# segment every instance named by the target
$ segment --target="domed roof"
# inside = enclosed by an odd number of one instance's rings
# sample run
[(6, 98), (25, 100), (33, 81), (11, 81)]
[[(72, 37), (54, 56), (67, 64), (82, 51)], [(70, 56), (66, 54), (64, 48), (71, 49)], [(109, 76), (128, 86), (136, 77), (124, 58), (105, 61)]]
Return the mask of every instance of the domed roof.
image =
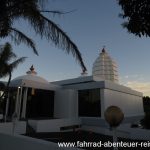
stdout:
[(110, 57), (104, 48), (103, 48), (100, 54), (96, 60), (93, 65), (92, 72), (93, 78), (96, 80), (110, 80), (110, 81), (118, 83), (118, 76), (117, 65), (115, 61)]
[(15, 87), (21, 86), (26, 87), (31, 87), (41, 89), (51, 89), (51, 87), (55, 87), (55, 85), (50, 84), (47, 80), (39, 76), (37, 76), (37, 74), (34, 69), (32, 65), (30, 69), (30, 70), (26, 72), (28, 74), (20, 76), (16, 78), (11, 81), (10, 86)]
[(26, 74), (28, 75), (23, 75), (16, 78), (11, 81), (20, 80), (27, 80), (36, 82), (40, 83), (49, 84), (49, 82), (45, 79), (39, 76), (31, 74)]

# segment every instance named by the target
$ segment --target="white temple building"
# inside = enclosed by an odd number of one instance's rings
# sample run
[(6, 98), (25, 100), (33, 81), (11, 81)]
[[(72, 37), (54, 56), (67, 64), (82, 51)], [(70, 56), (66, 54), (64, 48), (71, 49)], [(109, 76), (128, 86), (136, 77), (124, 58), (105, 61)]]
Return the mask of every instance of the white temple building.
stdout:
[(80, 118), (83, 124), (90, 127), (99, 126), (107, 126), (104, 117), (104, 112), (108, 107), (112, 105), (120, 107), (123, 112), (125, 117), (123, 122), (131, 124), (141, 120), (144, 114), (143, 107), (143, 102), (142, 100), (143, 94), (128, 87), (119, 84), (117, 65), (115, 61), (111, 58), (104, 48), (103, 48), (100, 54), (96, 60), (93, 65), (92, 72), (92, 76), (82, 76), (77, 78), (59, 81), (51, 83), (61, 86), (63, 90), (61, 92), (57, 92), (55, 102), (56, 117), (61, 118)]
[(7, 111), (7, 117), (11, 116), (16, 111), (18, 119), (22, 118), (27, 119), (29, 124), (33, 127), (36, 132), (57, 132), (61, 131), (61, 127), (69, 125), (79, 124), (83, 127), (91, 129), (97, 127), (108, 127), (108, 125), (105, 121), (104, 116), (104, 112), (108, 107), (113, 105), (120, 107), (123, 112), (125, 117), (123, 123), (131, 124), (136, 122), (140, 120), (144, 115), (142, 98), (143, 94), (128, 87), (119, 84), (117, 66), (115, 62), (109, 55), (104, 48), (103, 48), (100, 54), (94, 63), (91, 76), (81, 76), (76, 78), (53, 82), (50, 83), (41, 77), (37, 76), (37, 75), (32, 65), (29, 72), (25, 75), (18, 77), (11, 81), (11, 86), (12, 88), (9, 100), (9, 107)]

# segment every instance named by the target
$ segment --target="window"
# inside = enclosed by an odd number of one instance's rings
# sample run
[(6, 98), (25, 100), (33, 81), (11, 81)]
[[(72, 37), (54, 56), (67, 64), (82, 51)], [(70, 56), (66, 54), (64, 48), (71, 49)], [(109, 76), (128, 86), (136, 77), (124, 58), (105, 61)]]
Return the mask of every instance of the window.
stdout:
[(100, 89), (89, 89), (85, 90), (79, 90), (78, 93), (78, 100), (79, 116), (90, 117), (100, 117), (101, 115), (100, 99)]
[(54, 91), (45, 90), (39, 89), (34, 89), (34, 93), (32, 88), (29, 88), (28, 90), (27, 107), (26, 114), (27, 118), (48, 118), (53, 117), (54, 107)]

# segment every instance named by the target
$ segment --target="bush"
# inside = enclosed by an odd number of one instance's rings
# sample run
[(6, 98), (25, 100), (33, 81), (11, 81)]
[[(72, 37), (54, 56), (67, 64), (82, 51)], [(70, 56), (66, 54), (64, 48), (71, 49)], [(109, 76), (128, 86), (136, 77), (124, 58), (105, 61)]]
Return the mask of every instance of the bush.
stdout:
[(143, 119), (142, 118), (141, 123), (143, 127), (143, 128), (148, 129), (150, 129), (150, 112), (146, 113), (145, 114), (145, 115)]

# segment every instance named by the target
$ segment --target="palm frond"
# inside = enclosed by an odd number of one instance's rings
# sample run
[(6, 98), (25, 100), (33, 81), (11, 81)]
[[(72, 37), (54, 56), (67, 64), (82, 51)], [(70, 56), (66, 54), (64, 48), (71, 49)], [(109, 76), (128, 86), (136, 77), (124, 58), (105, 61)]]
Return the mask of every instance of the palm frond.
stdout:
[(32, 48), (34, 53), (37, 55), (38, 55), (38, 53), (36, 49), (35, 44), (32, 39), (27, 36), (22, 32), (18, 30), (15, 28), (10, 28), (11, 32), (10, 35), (11, 33), (12, 40), (16, 41), (14, 42), (18, 44), (23, 43), (27, 45)]
[(18, 65), (24, 62), (27, 57), (22, 57), (14, 61), (10, 64), (9, 63), (10, 72), (11, 72), (15, 69), (16, 69)]
[[(34, 53), (38, 54), (33, 41), (23, 33), (20, 31), (12, 27), (14, 21), (20, 18), (21, 18), (28, 21), (33, 29), (41, 38), (45, 37), (48, 41), (52, 41), (57, 47), (62, 49), (69, 53), (71, 52), (73, 56), (74, 56), (81, 66), (82, 69), (85, 73), (86, 69), (81, 54), (77, 46), (76, 45), (70, 38), (57, 24), (50, 20), (46, 17), (40, 11), (41, 9), (46, 12), (57, 14), (61, 14), (61, 11), (50, 11), (44, 10), (44, 6), (48, 0), (10, 0), (4, 1), (4, 0), (1, 2), (0, 0), (0, 13), (0, 36), (4, 38), (8, 36), (11, 36), (14, 41), (19, 44), (22, 42), (26, 44), (33, 49)], [(71, 12), (66, 12), (69, 13)]]
[(83, 60), (80, 52), (77, 46), (76, 45), (64, 31), (58, 26), (53, 22), (44, 16), (42, 14), (41, 16), (45, 21), (45, 25), (49, 27), (43, 29), (49, 31), (47, 32), (45, 31), (47, 38), (52, 40), (55, 44), (57, 46), (60, 48), (61, 48), (65, 50), (69, 53), (71, 52), (73, 56), (74, 56), (81, 66), (83, 71), (85, 72), (87, 70), (83, 62)]
[(12, 58), (16, 58), (16, 55), (12, 52), (12, 48), (10, 44), (8, 43), (7, 43), (1, 48), (0, 57), (0, 62), (5, 63), (5, 62), (9, 62)]
[(62, 48), (64, 50), (68, 53), (70, 53), (71, 52), (73, 56), (74, 56), (81, 66), (83, 71), (85, 72), (86, 70), (86, 68), (83, 62), (81, 54), (78, 48), (75, 44), (65, 32), (56, 24), (52, 21), (47, 18), (38, 12), (37, 11), (33, 11), (29, 16), (24, 16), (29, 19), (28, 20), (32, 26), (36, 33), (38, 33), (42, 39), (44, 35), (47, 39), (47, 40), (51, 40), (58, 48)]
[(1, 66), (0, 73), (0, 78), (8, 76), (9, 68), (7, 64), (5, 63), (1, 64), (0, 65)]
[(24, 62), (26, 58), (27, 57), (22, 57), (18, 59), (16, 59), (17, 57), (13, 51), (11, 45), (8, 43), (7, 43), (1, 47), (0, 56), (0, 79), (1, 77), (5, 77), (9, 75), (10, 75), (10, 74), (19, 64)]
[(66, 11), (52, 10), (48, 10), (42, 9), (44, 10), (40, 10), (40, 12), (49, 13), (55, 15), (62, 15), (70, 13), (77, 11), (77, 9), (75, 9), (70, 11)]

